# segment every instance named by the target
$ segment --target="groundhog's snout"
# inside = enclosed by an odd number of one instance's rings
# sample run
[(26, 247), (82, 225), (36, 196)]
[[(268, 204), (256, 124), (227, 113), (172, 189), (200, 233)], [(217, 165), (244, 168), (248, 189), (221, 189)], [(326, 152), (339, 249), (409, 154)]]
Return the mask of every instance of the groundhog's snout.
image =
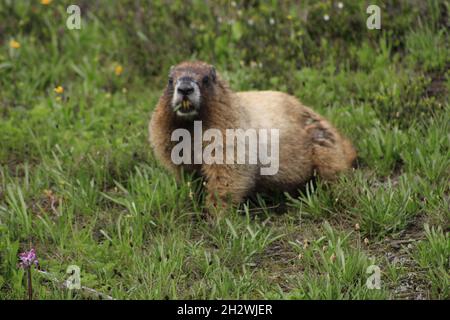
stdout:
[(198, 114), (200, 103), (200, 89), (198, 85), (195, 80), (189, 77), (181, 77), (176, 81), (175, 88), (172, 102), (172, 106), (177, 115), (181, 117), (186, 117), (190, 118)]
[(188, 98), (194, 91), (193, 81), (185, 80), (183, 80), (177, 87), (177, 92), (183, 96), (184, 99), (184, 97)]

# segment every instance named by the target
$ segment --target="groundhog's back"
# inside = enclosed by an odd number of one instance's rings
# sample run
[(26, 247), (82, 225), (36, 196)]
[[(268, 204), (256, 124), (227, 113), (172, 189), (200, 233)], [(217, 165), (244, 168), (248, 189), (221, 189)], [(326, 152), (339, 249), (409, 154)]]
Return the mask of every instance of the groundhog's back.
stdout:
[(306, 107), (296, 98), (285, 93), (274, 91), (247, 91), (235, 93), (238, 104), (248, 116), (248, 128), (261, 129), (278, 129), (280, 135), (279, 146), (280, 166), (278, 174), (274, 176), (262, 177), (261, 183), (273, 186), (279, 184), (286, 188), (291, 182), (294, 188), (299, 181), (307, 181), (315, 171), (326, 179), (334, 179), (337, 173), (349, 169), (356, 158), (356, 153), (351, 143), (344, 137), (324, 118), (310, 108)]

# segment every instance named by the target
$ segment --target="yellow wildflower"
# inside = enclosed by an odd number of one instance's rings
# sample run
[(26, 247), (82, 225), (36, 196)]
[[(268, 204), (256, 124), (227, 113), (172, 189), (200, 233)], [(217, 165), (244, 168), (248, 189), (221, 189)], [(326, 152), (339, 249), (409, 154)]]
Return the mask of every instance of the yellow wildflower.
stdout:
[(121, 75), (123, 71), (123, 67), (121, 65), (117, 65), (114, 70), (114, 73), (118, 76), (120, 76)]
[(51, 0), (41, 0), (41, 4), (44, 5), (48, 5), (53, 1)]
[(14, 40), (12, 40), (9, 42), (9, 46), (14, 49), (16, 49), (20, 48), (21, 44), (20, 46), (20, 43)]
[(61, 86), (56, 86), (58, 87), (54, 88), (54, 92), (58, 94), (62, 94), (64, 92), (64, 88)]

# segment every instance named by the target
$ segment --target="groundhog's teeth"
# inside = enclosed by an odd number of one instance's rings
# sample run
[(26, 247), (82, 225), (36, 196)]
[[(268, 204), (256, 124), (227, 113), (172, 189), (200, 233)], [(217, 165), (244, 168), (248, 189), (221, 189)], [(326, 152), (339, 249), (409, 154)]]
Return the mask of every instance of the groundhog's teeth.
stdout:
[(183, 109), (189, 109), (190, 105), (190, 102), (186, 100), (184, 100), (183, 99), (182, 104)]

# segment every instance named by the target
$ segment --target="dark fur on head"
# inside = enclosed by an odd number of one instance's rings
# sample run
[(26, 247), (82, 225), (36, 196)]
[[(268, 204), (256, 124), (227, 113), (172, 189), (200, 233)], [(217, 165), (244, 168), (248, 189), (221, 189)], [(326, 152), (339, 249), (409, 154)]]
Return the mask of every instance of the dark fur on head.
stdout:
[(184, 76), (189, 76), (193, 78), (193, 80), (202, 85), (202, 88), (206, 89), (206, 88), (210, 87), (210, 83), (212, 80), (213, 84), (216, 80), (216, 72), (215, 67), (204, 62), (198, 61), (186, 61), (170, 68), (168, 85), (167, 88), (173, 90), (173, 83), (180, 78)]
[[(185, 61), (175, 66), (171, 67), (167, 84), (163, 96), (165, 102), (177, 120), (174, 121), (189, 122), (198, 119), (204, 119), (208, 116), (210, 105), (228, 101), (227, 97), (229, 92), (227, 85), (222, 81), (213, 66), (204, 62), (198, 61)], [(185, 118), (176, 113), (177, 105), (183, 100), (189, 100), (190, 104), (197, 113), (191, 117)], [(177, 96), (176, 88), (180, 81), (189, 82), (195, 90), (190, 98)]]

